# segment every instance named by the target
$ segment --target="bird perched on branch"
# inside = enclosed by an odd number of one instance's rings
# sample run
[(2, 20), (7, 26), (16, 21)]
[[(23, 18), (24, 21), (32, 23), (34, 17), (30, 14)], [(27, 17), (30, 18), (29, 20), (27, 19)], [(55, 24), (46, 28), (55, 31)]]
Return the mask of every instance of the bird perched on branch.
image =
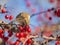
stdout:
[[(15, 20), (12, 21), (8, 24), (14, 24), (12, 23), (16, 24), (16, 23), (20, 25), (21, 26), (29, 25), (30, 23), (30, 15), (28, 13), (24, 12), (21, 13), (17, 15)], [(12, 25), (12, 31), (14, 29)]]

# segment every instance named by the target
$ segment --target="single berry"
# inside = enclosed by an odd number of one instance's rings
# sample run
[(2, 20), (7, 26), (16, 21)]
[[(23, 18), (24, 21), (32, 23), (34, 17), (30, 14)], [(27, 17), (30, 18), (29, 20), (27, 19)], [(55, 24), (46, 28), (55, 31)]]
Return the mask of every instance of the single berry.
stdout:
[(52, 10), (50, 9), (46, 10), (49, 12)]
[(28, 39), (27, 42), (27, 43), (31, 43), (32, 41), (32, 39)]
[(23, 31), (23, 27), (21, 26), (18, 27), (20, 31)]
[(13, 18), (12, 14), (11, 16), (10, 14), (9, 20), (12, 20)]
[(8, 19), (10, 17), (7, 15), (5, 15), (5, 19)]
[(60, 17), (60, 9), (58, 9), (57, 12), (57, 17)]
[(49, 20), (52, 20), (52, 17), (49, 17)]
[(30, 27), (27, 31), (28, 32), (30, 33), (31, 31)]
[(54, 3), (55, 0), (49, 0), (50, 3)]
[(20, 35), (20, 37), (24, 37), (24, 32), (21, 32)]
[(30, 1), (29, 3), (28, 1), (26, 6), (29, 7), (31, 6)]
[(20, 33), (16, 33), (16, 37), (20, 38)]
[(2, 9), (1, 11), (2, 13), (6, 13), (6, 9)]

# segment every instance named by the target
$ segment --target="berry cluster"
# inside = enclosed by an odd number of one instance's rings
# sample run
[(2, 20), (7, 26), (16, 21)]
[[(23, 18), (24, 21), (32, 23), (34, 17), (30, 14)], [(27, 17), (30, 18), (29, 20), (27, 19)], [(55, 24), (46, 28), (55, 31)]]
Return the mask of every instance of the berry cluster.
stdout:
[[(13, 20), (12, 19), (14, 18), (12, 17), (14, 16), (10, 15), (11, 16), (5, 15), (5, 19)], [(2, 8), (1, 11), (2, 14), (8, 13), (8, 11), (4, 8)]]
[[(15, 33), (15, 37), (19, 39), (15, 40), (17, 41), (13, 43), (14, 42), (9, 42), (10, 45), (20, 45), (20, 42), (24, 42), (24, 40), (28, 37), (26, 36), (30, 35), (31, 31), (30, 27), (28, 25), (24, 26), (23, 27), (21, 26), (16, 27), (18, 28), (18, 30), (20, 31)], [(6, 42), (8, 43), (9, 38), (13, 36), (14, 35), (12, 31), (8, 29), (3, 29), (5, 30), (0, 29), (0, 35), (1, 33), (0, 38), (1, 38)], [(32, 39), (28, 39), (25, 45), (31, 45), (32, 41)], [(8, 34), (8, 36), (5, 36), (4, 33), (7, 32)]]
[(12, 19), (14, 18), (12, 17), (14, 16), (10, 15), (11, 16), (5, 15), (5, 19), (13, 20)]

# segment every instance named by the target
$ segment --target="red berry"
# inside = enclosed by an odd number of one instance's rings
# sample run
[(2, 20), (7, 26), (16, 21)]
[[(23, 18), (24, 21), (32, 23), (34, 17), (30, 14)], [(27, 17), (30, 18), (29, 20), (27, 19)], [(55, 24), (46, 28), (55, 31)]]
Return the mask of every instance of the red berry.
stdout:
[(27, 45), (27, 43), (23, 44), (26, 45)]
[(27, 29), (30, 27), (27, 25), (24, 27)]
[(36, 12), (36, 8), (32, 8), (32, 12), (35, 13)]
[(16, 37), (21, 38), (22, 37), (26, 37), (24, 32), (20, 32), (22, 33), (16, 33)]
[(57, 14), (57, 10), (54, 11), (54, 16), (58, 15)]
[(31, 43), (27, 43), (27, 45), (31, 45)]
[(20, 38), (20, 33), (16, 33), (16, 37)]
[(24, 28), (25, 32), (26, 31), (30, 28), (29, 27), (27, 24)]
[(58, 41), (54, 44), (57, 45), (59, 45), (60, 43), (60, 41)]
[(24, 35), (25, 39), (27, 36), (26, 32)]
[(3, 38), (4, 34), (3, 35), (3, 31), (4, 30), (0, 29), (0, 38)]
[(58, 9), (57, 12), (57, 16), (60, 17), (60, 9)]
[(4, 37), (4, 41), (8, 41), (8, 37)]
[(10, 41), (12, 42), (9, 42), (10, 45), (14, 45), (14, 42)]
[(33, 7), (32, 12), (35, 13), (36, 11), (35, 7), (34, 9)]
[(3, 33), (3, 31), (4, 30), (0, 29), (0, 33)]
[(8, 31), (9, 35), (8, 36), (10, 37), (14, 34), (10, 31)]
[(4, 36), (4, 34), (2, 33), (0, 33), (0, 38), (3, 38)]
[(31, 31), (30, 27), (27, 31), (30, 33)]
[(31, 43), (32, 41), (32, 39), (28, 39), (27, 43)]
[(46, 10), (49, 12), (52, 10), (50, 9)]
[(30, 2), (27, 2), (27, 7), (30, 7), (31, 6)]
[(17, 41), (13, 44), (16, 45), (20, 45), (20, 43), (21, 42)]
[(8, 19), (10, 17), (7, 15), (5, 15), (5, 19)]
[(49, 0), (50, 3), (54, 3), (55, 0)]
[(52, 20), (52, 17), (49, 17), (49, 20)]
[(20, 37), (24, 37), (24, 32), (21, 32), (20, 35)]
[(60, 9), (59, 9), (55, 11), (54, 14), (58, 17), (60, 17)]
[(6, 10), (4, 9), (1, 10), (2, 13), (6, 13)]
[(12, 20), (13, 18), (12, 14), (9, 18), (9, 20)]
[(23, 31), (23, 27), (21, 26), (19, 26), (19, 30), (22, 31)]

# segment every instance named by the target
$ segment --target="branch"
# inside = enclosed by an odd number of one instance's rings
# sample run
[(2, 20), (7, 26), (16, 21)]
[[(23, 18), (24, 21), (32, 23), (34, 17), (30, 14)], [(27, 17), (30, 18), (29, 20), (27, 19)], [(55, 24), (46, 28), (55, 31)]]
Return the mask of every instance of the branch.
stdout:
[(56, 37), (53, 38), (53, 37), (41, 36), (44, 38), (50, 40), (56, 40)]

